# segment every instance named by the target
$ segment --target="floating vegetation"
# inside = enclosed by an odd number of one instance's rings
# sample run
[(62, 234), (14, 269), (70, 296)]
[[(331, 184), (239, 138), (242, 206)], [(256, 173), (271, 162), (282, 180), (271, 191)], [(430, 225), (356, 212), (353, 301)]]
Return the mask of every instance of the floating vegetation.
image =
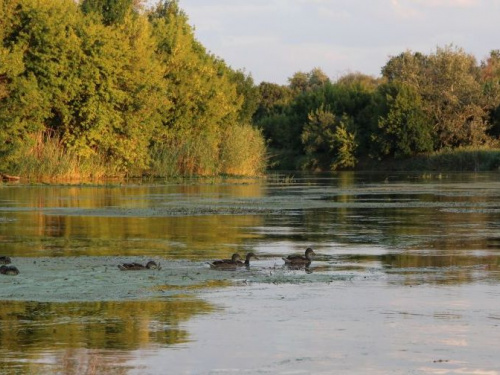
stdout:
[(71, 257), (49, 258), (15, 258), (15, 263), (22, 272), (15, 278), (0, 278), (0, 300), (17, 300), (45, 302), (127, 300), (141, 300), (168, 296), (173, 297), (184, 294), (253, 283), (276, 284), (330, 283), (334, 281), (343, 281), (350, 280), (366, 271), (342, 270), (320, 264), (316, 267), (304, 269), (291, 270), (285, 267), (253, 267), (249, 269), (242, 267), (233, 271), (219, 271), (210, 269), (205, 262), (173, 261), (161, 261), (162, 266), (161, 270), (150, 270), (146, 272), (121, 272), (117, 265), (126, 262), (135, 262), (144, 263), (148, 258), (136, 257)]

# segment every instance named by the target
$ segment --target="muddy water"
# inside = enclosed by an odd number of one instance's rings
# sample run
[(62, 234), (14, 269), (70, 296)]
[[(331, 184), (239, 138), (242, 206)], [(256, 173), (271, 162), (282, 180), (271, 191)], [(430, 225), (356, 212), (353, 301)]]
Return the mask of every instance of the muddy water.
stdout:
[[(198, 180), (183, 184), (162, 183), (76, 186), (0, 185), (0, 255), (8, 255), (21, 272), (18, 276), (0, 276), (0, 373), (59, 374), (389, 374), (500, 374), (498, 343), (500, 329), (500, 174), (421, 175), (345, 173), (327, 176), (273, 176), (266, 180)], [(220, 272), (209, 268), (207, 261), (251, 251), (259, 256), (248, 268)], [(303, 251), (309, 245), (318, 253), (310, 268), (294, 270), (283, 268), (282, 256)], [(126, 262), (145, 262), (151, 258), (162, 264), (160, 270), (122, 272), (116, 265)]]

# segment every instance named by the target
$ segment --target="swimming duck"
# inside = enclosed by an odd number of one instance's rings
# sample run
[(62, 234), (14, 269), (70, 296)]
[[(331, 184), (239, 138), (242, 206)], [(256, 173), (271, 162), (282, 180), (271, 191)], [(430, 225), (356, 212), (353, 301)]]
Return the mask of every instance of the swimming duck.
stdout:
[(314, 250), (310, 247), (306, 249), (305, 254), (304, 256), (300, 255), (291, 255), (286, 258), (282, 258), (285, 262), (286, 265), (297, 266), (308, 266), (311, 264), (312, 260), (312, 255), (315, 255)]
[(19, 274), (19, 270), (14, 266), (9, 266), (3, 265), (1, 266), (0, 267), (0, 274), (7, 275), (17, 275)]
[(0, 256), (0, 264), (10, 264), (11, 262), (11, 261), (10, 257), (6, 256)]
[(237, 265), (239, 266), (243, 266), (248, 267), (250, 266), (250, 259), (253, 258), (258, 260), (259, 258), (252, 252), (251, 252), (246, 255), (246, 257), (245, 262), (240, 261), (242, 260), (237, 261)]
[(119, 269), (124, 271), (131, 270), (141, 270), (152, 269), (156, 269), (160, 270), (161, 268), (160, 263), (157, 264), (157, 263), (151, 260), (145, 265), (140, 264), (135, 262), (131, 263), (126, 263), (119, 265), (118, 266)]
[(231, 259), (229, 259), (217, 260), (210, 263), (209, 264), (211, 268), (224, 269), (232, 269), (237, 267), (241, 265), (241, 266), (245, 264), (245, 263), (241, 261), (241, 258), (239, 254), (236, 253), (232, 255)]

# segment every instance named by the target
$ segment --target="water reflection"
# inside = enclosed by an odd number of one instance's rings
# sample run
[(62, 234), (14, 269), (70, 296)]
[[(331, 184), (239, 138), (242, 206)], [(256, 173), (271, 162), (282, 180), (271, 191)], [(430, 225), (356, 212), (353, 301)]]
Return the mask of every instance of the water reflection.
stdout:
[[(257, 198), (263, 194), (263, 186), (257, 182), (252, 184), (212, 185), (133, 186), (119, 187), (11, 186), (0, 190), (0, 253), (7, 253), (16, 256), (114, 255), (164, 255), (180, 259), (195, 259), (210, 257), (225, 256), (252, 236), (241, 229), (263, 224), (263, 218), (256, 215), (219, 215), (215, 212), (201, 216), (197, 215), (197, 207), (217, 207), (217, 199), (228, 196), (237, 199), (238, 197)], [(174, 208), (182, 204), (183, 214), (180, 218)]]
[[(178, 345), (189, 341), (189, 333), (182, 328), (182, 323), (197, 315), (213, 312), (215, 307), (204, 301), (193, 297), (184, 296), (165, 300), (151, 301), (143, 301), (58, 303), (17, 301), (3, 301), (0, 305), (0, 358), (0, 372), (16, 368), (26, 370), (30, 368), (23, 359), (29, 358), (30, 363), (47, 362), (64, 363), (63, 367), (87, 366), (97, 361), (101, 367), (107, 362), (106, 358), (113, 354), (125, 353), (135, 350)], [(115, 357), (111, 364), (115, 366), (121, 362)], [(92, 355), (93, 349), (98, 354)], [(50, 359), (53, 355), (57, 360)]]
[[(5, 300), (0, 303), (0, 372), (41, 373), (122, 373), (142, 370), (135, 365), (128, 367), (129, 359), (145, 351), (176, 362), (183, 370), (194, 349), (200, 373), (206, 373), (212, 358), (204, 354), (216, 347), (233, 359), (234, 367), (246, 359), (250, 369), (256, 358), (269, 358), (270, 363), (261, 363), (261, 368), (274, 370), (272, 363), (280, 362), (278, 369), (288, 373), (299, 363), (312, 369), (331, 368), (338, 358), (310, 356), (310, 363), (301, 362), (303, 342), (318, 344), (319, 352), (335, 343), (340, 354), (347, 343), (351, 345), (342, 359), (348, 364), (358, 364), (357, 356), (372, 354), (373, 367), (384, 368), (397, 356), (416, 358), (434, 342), (434, 333), (421, 328), (431, 322), (437, 332), (445, 321), (468, 319), (471, 340), (480, 340), (475, 324), (488, 335), (498, 326), (498, 316), (493, 307), (482, 311), (482, 300), (472, 303), (480, 312), (466, 308), (458, 312), (449, 310), (449, 292), (460, 294), (463, 288), (471, 293), (462, 302), (468, 304), (487, 286), (483, 300), (494, 305), (499, 296), (495, 288), (500, 280), (500, 185), (497, 174), (465, 174), (445, 176), (421, 176), (342, 173), (330, 175), (298, 176), (293, 180), (201, 183), (184, 185), (62, 186), (1, 186), (0, 191), (0, 255), (10, 255), (23, 267), (19, 276), (0, 280)], [(248, 269), (222, 273), (208, 269), (206, 261), (254, 251), (261, 258)], [(165, 267), (161, 271), (137, 275), (143, 284), (116, 269), (117, 257), (129, 257), (128, 262), (154, 257)], [(301, 251), (311, 245), (318, 254), (308, 269), (290, 270), (283, 266), (282, 257)], [(212, 287), (210, 296), (227, 308), (243, 303), (243, 310), (215, 312), (214, 307), (195, 296), (207, 295), (207, 287)], [(42, 303), (72, 299), (71, 288), (82, 288), (85, 297), (98, 295), (101, 302)], [(409, 344), (407, 355), (394, 349), (398, 342), (428, 331), (416, 349)], [(194, 342), (192, 333), (198, 323), (192, 318), (204, 313), (204, 340)], [(373, 336), (387, 339), (383, 353), (370, 348), (373, 339), (365, 334), (372, 329)], [(278, 355), (294, 341), (297, 345), (294, 356), (283, 361)], [(220, 318), (235, 329), (219, 341)], [(447, 348), (453, 341), (458, 324), (447, 328)], [(239, 343), (255, 340), (248, 353), (239, 351)], [(88, 266), (75, 269), (74, 264), (87, 258)], [(289, 324), (308, 324), (299, 330), (289, 330)], [(442, 357), (427, 353), (431, 364)], [(33, 291), (32, 284), (40, 285), (43, 295)], [(359, 347), (359, 338), (368, 338), (364, 347)], [(421, 301), (426, 300), (437, 307), (427, 308)], [(354, 328), (361, 326), (355, 335), (344, 327)], [(164, 364), (152, 368), (163, 374)], [(146, 358), (137, 361), (149, 369)], [(172, 348), (188, 349), (179, 355)], [(272, 348), (261, 345), (276, 340)], [(407, 325), (407, 317), (413, 319), (413, 326)], [(378, 319), (368, 312), (379, 311)], [(241, 337), (242, 330), (248, 332), (246, 339)], [(23, 298), (36, 301), (10, 301)], [(19, 290), (29, 291), (24, 298)], [(371, 293), (375, 284), (378, 295)], [(179, 363), (182, 354), (187, 362)]]

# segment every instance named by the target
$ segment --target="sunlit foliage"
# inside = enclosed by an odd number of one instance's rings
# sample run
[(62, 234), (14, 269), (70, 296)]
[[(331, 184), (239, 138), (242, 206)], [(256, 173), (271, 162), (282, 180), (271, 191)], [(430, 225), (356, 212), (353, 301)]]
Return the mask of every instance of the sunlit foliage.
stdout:
[[(37, 153), (48, 142), (59, 145), (61, 152), (74, 156), (71, 169), (62, 174), (83, 177), (90, 175), (140, 175), (145, 173), (163, 176), (173, 173), (180, 175), (212, 175), (226, 173), (221, 158), (236, 153), (223, 149), (228, 146), (227, 137), (241, 138), (240, 132), (248, 134), (247, 127), (258, 103), (258, 92), (251, 77), (240, 71), (234, 71), (221, 60), (208, 53), (196, 39), (186, 16), (179, 8), (176, 1), (162, 1), (152, 10), (142, 10), (140, 0), (85, 0), (79, 3), (71, 0), (38, 1), (34, 0), (0, 0), (0, 168), (30, 175), (26, 160), (41, 157)], [(260, 158), (260, 163), (248, 162), (241, 170), (233, 163), (232, 173), (259, 174), (265, 159), (265, 149), (257, 148), (250, 159)], [(90, 161), (96, 165), (94, 173), (82, 171), (82, 166)], [(256, 170), (249, 170), (249, 164), (256, 165)], [(264, 140), (256, 130), (255, 136)]]
[(382, 78), (378, 79), (358, 73), (349, 73), (332, 82), (317, 68), (308, 73), (298, 72), (293, 75), (285, 87), (261, 83), (262, 102), (254, 118), (269, 141), (275, 160), (271, 165), (287, 169), (291, 167), (319, 170), (342, 168), (352, 168), (367, 160), (399, 159), (417, 156), (423, 153), (467, 147), (493, 147), (497, 144), (500, 131), (500, 53), (493, 50), (487, 60), (479, 64), (473, 56), (454, 46), (445, 46), (428, 55), (417, 52), (406, 51), (389, 59), (382, 69)]

